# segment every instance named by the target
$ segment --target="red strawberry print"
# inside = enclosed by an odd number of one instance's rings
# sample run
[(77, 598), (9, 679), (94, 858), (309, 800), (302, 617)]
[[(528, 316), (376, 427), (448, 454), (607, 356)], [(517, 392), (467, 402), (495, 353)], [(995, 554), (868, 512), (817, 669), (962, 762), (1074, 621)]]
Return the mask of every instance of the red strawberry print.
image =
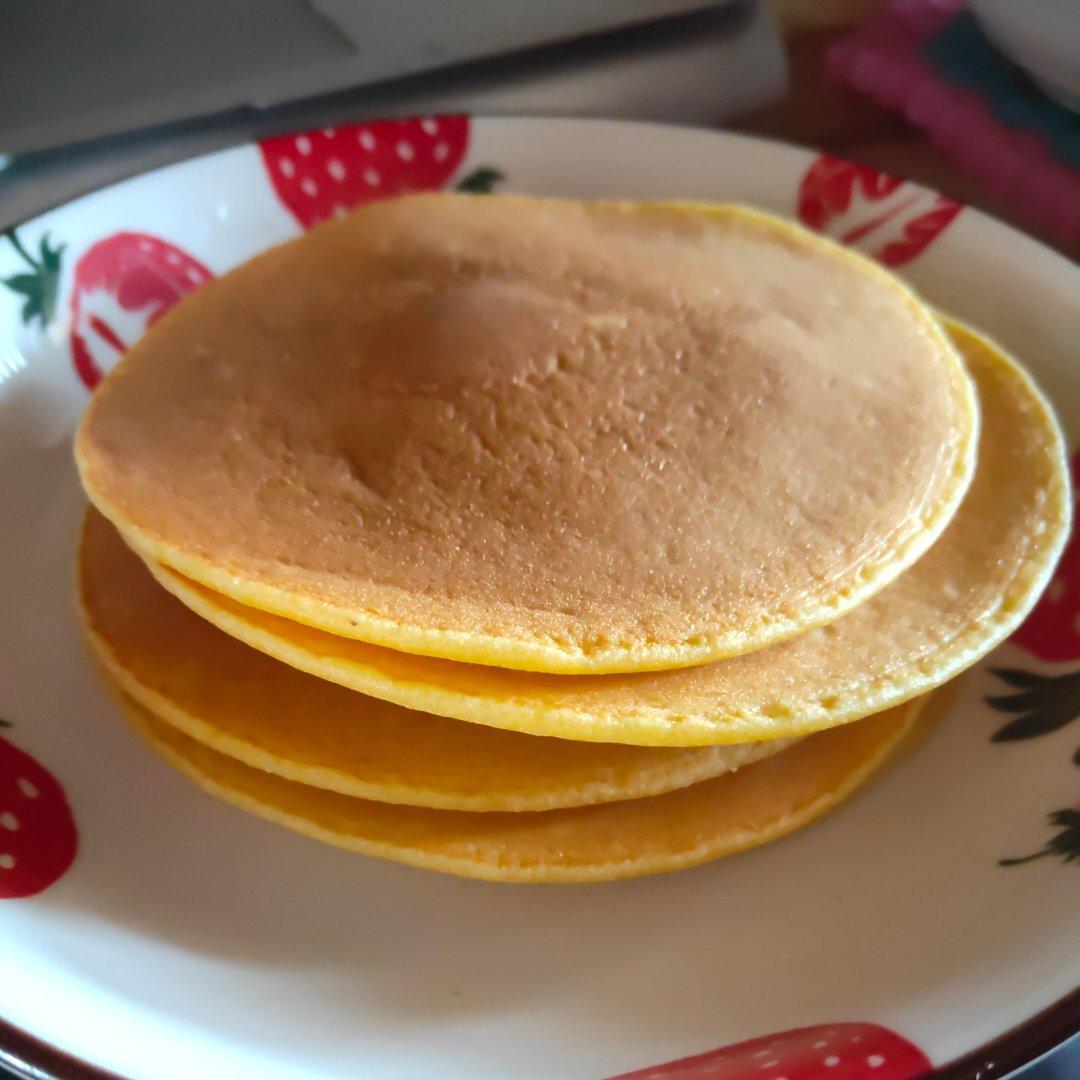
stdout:
[(72, 864), (78, 845), (78, 832), (62, 786), (44, 767), (4, 738), (0, 738), (0, 899), (22, 898), (41, 892), (60, 878)]
[(804, 224), (864, 251), (889, 267), (899, 267), (913, 260), (938, 236), (961, 211), (962, 204), (939, 194), (924, 190), (871, 168), (824, 155), (816, 159), (802, 179), (798, 194), (798, 216)]
[(469, 123), (467, 116), (442, 116), (349, 124), (263, 140), (259, 146), (271, 182), (279, 198), (303, 228), (376, 199), (410, 192), (441, 189), (462, 163), (468, 145)]
[(75, 264), (71, 302), (70, 346), (75, 369), (86, 386), (92, 390), (105, 372), (148, 327), (181, 298), (214, 276), (202, 263), (169, 242), (145, 233), (121, 232), (94, 243)]
[[(1051, 662), (1062, 662), (1080, 659), (1080, 540), (1074, 523), (1074, 531), (1058, 565), (1055, 575), (1042, 597), (1021, 627), (1016, 631), (1011, 640), (1042, 661)], [(1080, 450), (1070, 460), (1074, 486), (1080, 481)]]
[(925, 1054), (910, 1042), (886, 1028), (867, 1023), (839, 1023), (796, 1029), (734, 1044), (702, 1054), (623, 1074), (610, 1080), (912, 1080), (928, 1071), (932, 1065)]

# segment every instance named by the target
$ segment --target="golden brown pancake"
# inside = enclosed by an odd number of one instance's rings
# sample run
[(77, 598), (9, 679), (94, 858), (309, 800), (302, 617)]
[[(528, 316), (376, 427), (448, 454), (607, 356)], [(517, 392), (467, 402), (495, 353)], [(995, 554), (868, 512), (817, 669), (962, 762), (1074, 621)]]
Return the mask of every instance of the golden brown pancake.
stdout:
[(738, 743), (807, 733), (859, 718), (928, 691), (976, 661), (1011, 633), (1043, 590), (1068, 534), (1070, 514), (1068, 478), (1063, 438), (1048, 405), (1025, 372), (991, 342), (954, 322), (948, 324), (980, 391), (983, 424), (977, 473), (965, 502), (939, 542), (895, 583), (834, 624), (756, 653), (687, 670), (598, 677), (539, 675), (416, 657), (330, 635), (239, 604), (154, 563), (150, 566), (160, 581), (205, 618), (270, 655), (326, 679), (415, 708), (514, 730), (572, 738), (666, 746)]
[(334, 633), (404, 651), (515, 668), (567, 673), (672, 668), (751, 651), (837, 618), (888, 583), (927, 549), (953, 515), (972, 473), (977, 419), (973, 390), (958, 358), (930, 314), (900, 282), (871, 261), (785, 221), (746, 209), (702, 204), (585, 203), (520, 198), (426, 195), (376, 203), (257, 257), (179, 303), (138, 342), (98, 389), (77, 436), (77, 459), (85, 488), (97, 507), (150, 556), (237, 601)]
[(788, 740), (727, 747), (659, 749), (577, 742), (512, 733), (416, 712), (348, 690), (278, 662), (212, 627), (164, 590), (106, 520), (91, 509), (84, 525), (79, 555), (79, 594), (84, 625), (93, 650), (112, 681), (153, 714), (220, 752), (292, 780), (367, 799), (439, 808), (478, 811), (534, 811), (655, 795), (733, 770), (786, 748)]
[(359, 799), (303, 785), (245, 765), (194, 740), (128, 699), (124, 709), (133, 725), (155, 750), (209, 793), (261, 817), (324, 842), (369, 855), (442, 872), (490, 880), (544, 883), (602, 881), (683, 869), (778, 838), (806, 824), (846, 797), (884, 761), (914, 724), (920, 701), (814, 737), (739, 771), (652, 798), (536, 813), (473, 813), (391, 805)]

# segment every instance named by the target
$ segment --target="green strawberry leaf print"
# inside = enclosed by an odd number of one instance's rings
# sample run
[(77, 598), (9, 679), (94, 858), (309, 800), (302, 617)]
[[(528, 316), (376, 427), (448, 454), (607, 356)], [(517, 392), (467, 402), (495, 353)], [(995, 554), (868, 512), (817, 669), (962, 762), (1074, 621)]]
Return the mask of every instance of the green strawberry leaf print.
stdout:
[(505, 179), (505, 175), (497, 169), (490, 166), (479, 166), (463, 178), (456, 186), (455, 190), (460, 193), (481, 194), (489, 194), (493, 192), (495, 185)]
[(30, 325), (35, 318), (43, 328), (49, 324), (55, 313), (63, 255), (66, 245), (52, 247), (47, 233), (41, 237), (36, 258), (26, 249), (13, 227), (3, 233), (26, 264), (28, 269), (0, 280), (2, 284), (22, 298), (21, 318), (24, 325)]
[[(1054, 676), (1018, 669), (993, 669), (993, 673), (1011, 688), (1010, 692), (987, 697), (986, 702), (998, 711), (1016, 716), (994, 732), (992, 742), (1009, 742), (1031, 739), (1061, 730), (1080, 715), (1080, 671)], [(1080, 807), (1052, 811), (1048, 816), (1049, 824), (1057, 830), (1041, 849), (1028, 855), (998, 860), (1001, 867), (1018, 866), (1049, 855), (1061, 858), (1063, 863), (1080, 862)], [(1080, 748), (1073, 756), (1074, 763), (1080, 767)]]
[(998, 864), (1004, 867), (1020, 865), (1049, 855), (1059, 857), (1066, 863), (1076, 861), (1080, 862), (1080, 809), (1068, 808), (1051, 812), (1048, 816), (1049, 824), (1059, 830), (1047, 842), (1044, 847), (1028, 855), (1000, 860)]
[(1080, 671), (1058, 676), (1046, 676), (1016, 669), (996, 669), (992, 672), (1016, 691), (986, 698), (986, 702), (1000, 712), (1020, 714), (1018, 718), (1005, 725), (993, 737), (993, 741), (1009, 741), (1034, 737), (1059, 730), (1080, 714)]
[(1018, 714), (991, 737), (993, 742), (1004, 742), (1028, 739), (1061, 730), (1080, 714), (1080, 671), (1056, 676), (1050, 676), (1017, 669), (994, 669), (992, 673), (1012, 688), (1014, 692), (986, 697), (986, 702), (1001, 713)]

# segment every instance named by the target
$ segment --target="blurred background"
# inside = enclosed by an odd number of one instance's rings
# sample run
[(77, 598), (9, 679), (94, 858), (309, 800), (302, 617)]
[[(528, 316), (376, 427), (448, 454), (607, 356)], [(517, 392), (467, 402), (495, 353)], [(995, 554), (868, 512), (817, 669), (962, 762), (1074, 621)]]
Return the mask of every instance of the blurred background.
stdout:
[(726, 126), (818, 148), (914, 179), (1011, 221), (1074, 257), (1080, 250), (1080, 129), (1074, 109), (1080, 101), (1080, 0), (597, 0), (109, 0), (0, 0), (0, 224), (9, 225), (86, 190), (157, 165), (248, 139), (357, 117), (447, 111), (589, 115)]
[[(719, 126), (805, 145), (919, 181), (1004, 219), (1076, 259), (1080, 247), (1080, 0), (635, 0), (137, 0), (0, 0), (0, 229), (69, 198), (149, 168), (256, 137), (361, 118), (447, 111), (600, 116)], [(1025, 1080), (1079, 1080), (1080, 1039), (1024, 1071)]]

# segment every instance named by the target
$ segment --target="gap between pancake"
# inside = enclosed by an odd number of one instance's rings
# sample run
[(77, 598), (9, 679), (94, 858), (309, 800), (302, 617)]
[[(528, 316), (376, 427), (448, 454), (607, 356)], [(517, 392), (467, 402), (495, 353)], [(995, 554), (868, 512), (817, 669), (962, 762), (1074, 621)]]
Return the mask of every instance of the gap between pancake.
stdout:
[(222, 753), (291, 780), (373, 800), (437, 808), (476, 811), (536, 811), (650, 796), (722, 774), (783, 749), (790, 741), (680, 750), (578, 742), (508, 732), (405, 709), (322, 680), (277, 661), (214, 628), (165, 591), (104, 518), (91, 509), (84, 523), (78, 558), (80, 612), (88, 642), (111, 682), (153, 714)]
[(545, 883), (598, 882), (683, 869), (771, 841), (808, 823), (850, 795), (888, 758), (915, 724), (921, 700), (837, 730), (816, 735), (779, 754), (734, 773), (649, 799), (533, 814), (477, 814), (396, 806), (351, 798), (297, 784), (251, 768), (218, 753), (160, 721), (129, 699), (124, 710), (131, 724), (156, 751), (208, 793), (260, 817), (328, 844), (426, 869), (494, 881)]

